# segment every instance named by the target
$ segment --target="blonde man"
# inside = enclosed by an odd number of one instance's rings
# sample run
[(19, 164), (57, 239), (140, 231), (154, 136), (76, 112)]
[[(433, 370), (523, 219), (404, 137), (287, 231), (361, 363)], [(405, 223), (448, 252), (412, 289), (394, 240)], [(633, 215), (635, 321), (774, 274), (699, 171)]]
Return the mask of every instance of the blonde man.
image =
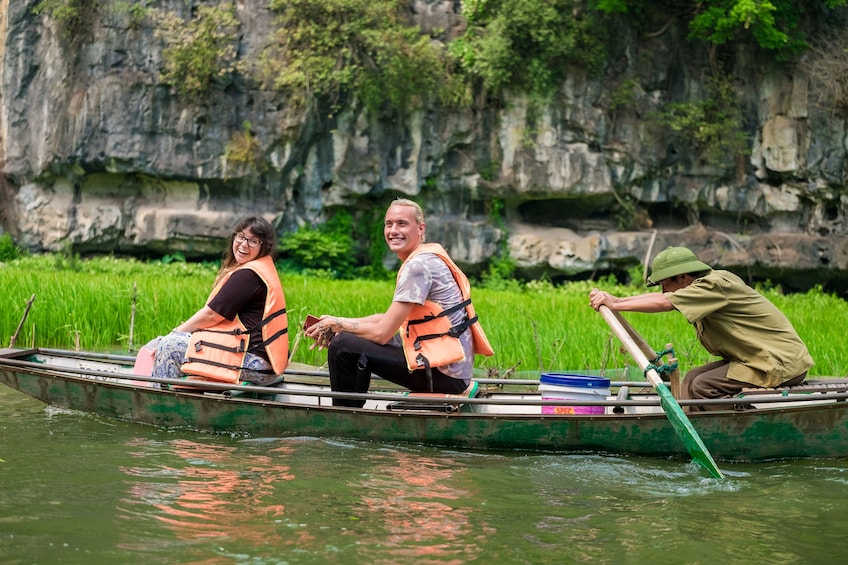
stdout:
[[(406, 199), (396, 199), (388, 207), (384, 222), (384, 237), (389, 248), (403, 262), (399, 270), (393, 300), (385, 312), (358, 318), (325, 315), (306, 332), (308, 336), (316, 339), (319, 347), (328, 347), (328, 361), (331, 386), (334, 391), (364, 393), (368, 391), (372, 373), (414, 391), (459, 394), (470, 386), (475, 353), (489, 355), (493, 353), (471, 304), (468, 280), (439, 244), (425, 244), (426, 226), (422, 209), (416, 202)], [(333, 405), (359, 407), (364, 406), (364, 400), (335, 399)]]

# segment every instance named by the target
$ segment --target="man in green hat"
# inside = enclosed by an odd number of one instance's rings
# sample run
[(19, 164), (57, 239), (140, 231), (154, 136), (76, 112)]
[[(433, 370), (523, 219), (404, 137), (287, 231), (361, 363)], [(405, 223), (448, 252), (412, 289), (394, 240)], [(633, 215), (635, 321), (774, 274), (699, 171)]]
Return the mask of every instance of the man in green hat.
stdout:
[[(788, 386), (800, 384), (814, 363), (805, 345), (785, 315), (767, 299), (729, 271), (715, 270), (699, 260), (692, 251), (684, 247), (668, 247), (654, 258), (647, 286), (661, 286), (662, 292), (620, 298), (594, 288), (590, 294), (590, 305), (597, 311), (603, 304), (615, 311), (630, 311), (651, 313), (679, 310), (695, 328), (699, 341), (707, 351), (720, 359), (692, 369), (686, 373), (681, 385), (681, 396), (686, 399), (704, 399), (725, 398), (737, 395), (743, 388)], [(711, 407), (692, 407), (703, 411)]]

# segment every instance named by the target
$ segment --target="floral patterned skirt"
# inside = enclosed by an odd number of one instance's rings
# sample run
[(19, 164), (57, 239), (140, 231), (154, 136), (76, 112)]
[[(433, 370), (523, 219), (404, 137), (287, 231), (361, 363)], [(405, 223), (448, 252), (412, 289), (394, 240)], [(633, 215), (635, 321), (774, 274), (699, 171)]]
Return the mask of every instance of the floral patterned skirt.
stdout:
[[(181, 371), (181, 366), (185, 360), (185, 354), (188, 348), (190, 332), (173, 332), (159, 338), (154, 357), (153, 371), (152, 376), (161, 378), (176, 379), (183, 379), (186, 375)], [(282, 375), (275, 375), (269, 362), (263, 358), (248, 352), (245, 356), (240, 381), (260, 386), (266, 386), (283, 381)]]

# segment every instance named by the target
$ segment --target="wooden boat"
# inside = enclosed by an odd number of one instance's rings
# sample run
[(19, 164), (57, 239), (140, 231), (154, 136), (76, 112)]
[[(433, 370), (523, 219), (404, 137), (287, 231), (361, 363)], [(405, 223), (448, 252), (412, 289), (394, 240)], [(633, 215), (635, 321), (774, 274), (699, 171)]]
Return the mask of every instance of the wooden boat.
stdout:
[[(377, 379), (368, 395), (330, 392), (326, 375), (319, 371), (286, 371), (284, 382), (269, 387), (176, 381), (133, 374), (134, 357), (43, 349), (0, 349), (0, 382), (48, 404), (153, 426), (247, 434), (261, 437), (301, 435), (350, 438), (380, 442), (403, 442), (479, 450), (513, 450), (547, 452), (599, 452), (645, 456), (687, 458), (687, 449), (679, 439), (648, 382), (627, 380), (611, 381), (609, 397), (593, 401), (543, 398), (538, 389), (538, 374), (535, 379), (477, 378), (480, 389), (478, 396), (411, 395)], [(791, 458), (840, 458), (848, 455), (848, 379), (822, 379), (788, 389), (747, 392), (737, 398), (700, 402), (720, 405), (720, 410), (689, 413), (690, 422), (717, 461), (757, 461)], [(590, 406), (603, 407), (598, 414), (543, 414), (543, 406)], [(332, 407), (332, 397), (367, 399), (363, 409)], [(684, 408), (697, 401), (679, 401)]]

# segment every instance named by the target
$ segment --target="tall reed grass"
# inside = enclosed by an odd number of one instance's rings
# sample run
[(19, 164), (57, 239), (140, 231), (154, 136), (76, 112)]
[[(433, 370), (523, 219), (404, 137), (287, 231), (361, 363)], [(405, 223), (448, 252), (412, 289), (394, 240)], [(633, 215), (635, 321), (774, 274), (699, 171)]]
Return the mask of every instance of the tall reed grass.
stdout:
[[(60, 256), (30, 256), (0, 265), (0, 285), (5, 295), (0, 320), (0, 347), (7, 346), (22, 317), (27, 302), (33, 294), (37, 295), (16, 342), (17, 347), (35, 346), (105, 351), (134, 351), (150, 339), (168, 332), (204, 304), (217, 271), (217, 265), (180, 263), (162, 264), (106, 257), (69, 262)], [(601, 317), (588, 306), (588, 293), (594, 285), (621, 296), (645, 292), (645, 288), (618, 285), (609, 281), (591, 282), (581, 281), (555, 288), (545, 283), (532, 283), (513, 291), (474, 288), (472, 296), (480, 319), (496, 352), (491, 358), (476, 357), (476, 367), (496, 371), (559, 371), (625, 367), (633, 364)], [(308, 349), (312, 341), (301, 337), (297, 329), (307, 313), (358, 316), (385, 311), (392, 299), (392, 281), (337, 281), (284, 274), (280, 275), (286, 293), (293, 361), (321, 366), (326, 362), (326, 352)], [(762, 288), (762, 292), (788, 315), (817, 361), (810, 375), (848, 375), (848, 355), (843, 341), (841, 320), (848, 319), (848, 302), (815, 289), (804, 294), (782, 295), (777, 288)], [(674, 346), (682, 371), (711, 359), (696, 340), (694, 331), (680, 314), (671, 312), (659, 314), (626, 313), (627, 320), (659, 351), (669, 342)], [(130, 330), (135, 295), (134, 326)]]

